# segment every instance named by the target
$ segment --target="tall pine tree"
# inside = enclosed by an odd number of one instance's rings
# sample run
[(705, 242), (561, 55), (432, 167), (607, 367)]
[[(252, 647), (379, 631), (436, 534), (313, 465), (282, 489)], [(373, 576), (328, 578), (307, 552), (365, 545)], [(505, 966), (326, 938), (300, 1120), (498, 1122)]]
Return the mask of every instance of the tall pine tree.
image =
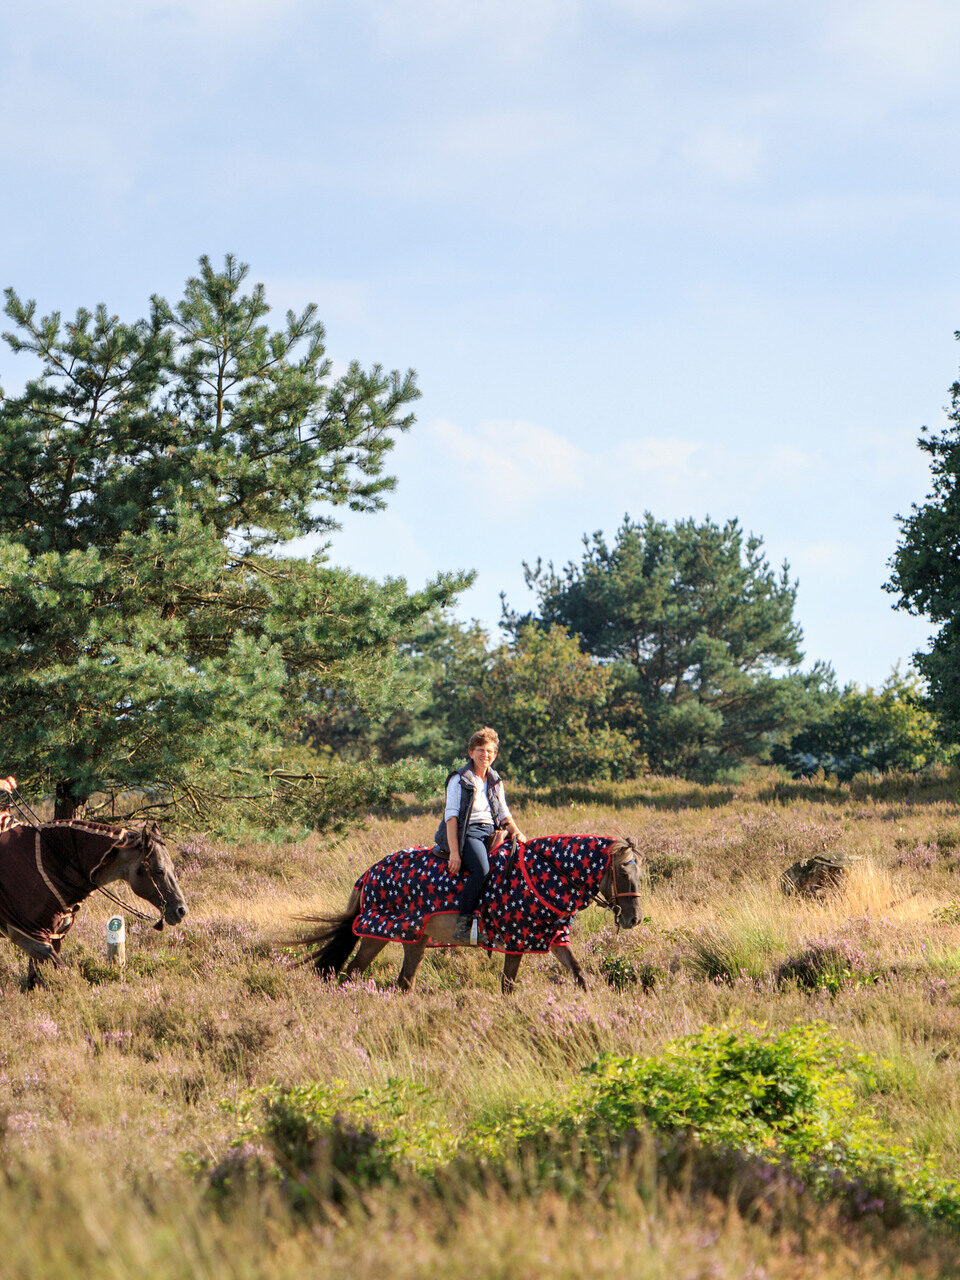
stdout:
[(197, 804), (212, 795), (265, 794), (264, 780), (304, 783), (311, 793), (302, 812), (330, 820), (411, 779), (333, 761), (321, 772), (284, 767), (284, 750), (315, 701), (332, 696), (360, 703), (379, 684), (393, 648), (431, 607), (448, 602), (464, 581), (446, 577), (413, 594), (400, 582), (376, 585), (330, 565), (321, 551), (310, 560), (283, 555), (285, 541), (335, 528), (332, 507), (376, 511), (393, 484), (383, 465), (397, 433), (411, 426), (415, 376), (352, 364), (333, 378), (315, 306), (271, 329), (262, 285), (246, 286), (247, 267), (229, 255), (219, 271), (204, 257), (175, 307), (154, 296), (146, 319), (126, 324), (100, 306), (65, 323), (6, 290), (7, 344), (40, 364), (20, 395), (0, 397), (0, 702), (9, 768), (35, 785), (55, 789), (60, 813), (71, 814), (96, 788), (123, 786), (158, 787)]
[(671, 527), (647, 513), (639, 523), (625, 518), (611, 547), (599, 532), (586, 539), (582, 562), (568, 564), (560, 573), (539, 563), (525, 569), (527, 583), (539, 596), (539, 616), (506, 615), (516, 634), (525, 622), (565, 626), (594, 657), (617, 664), (624, 715), (610, 724), (634, 732), (654, 770), (708, 777), (747, 758), (763, 758), (775, 741), (787, 741), (807, 719), (810, 687), (819, 685), (827, 671), (816, 666), (810, 675), (799, 674), (801, 630), (793, 618), (796, 589), (785, 564), (778, 575), (767, 564), (759, 537), (745, 537), (735, 519), (721, 525), (684, 519)]

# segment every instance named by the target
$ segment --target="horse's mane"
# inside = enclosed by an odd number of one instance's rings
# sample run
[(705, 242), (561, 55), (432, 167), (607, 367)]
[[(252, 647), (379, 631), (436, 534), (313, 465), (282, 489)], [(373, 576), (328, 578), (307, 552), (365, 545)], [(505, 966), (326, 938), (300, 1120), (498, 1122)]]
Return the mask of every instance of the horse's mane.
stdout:
[(133, 827), (112, 824), (85, 818), (74, 818), (70, 819), (56, 819), (40, 824), (44, 827), (84, 831), (91, 834), (112, 837), (115, 847), (125, 849), (138, 845), (152, 853), (161, 848), (165, 848), (163, 840), (155, 826)]
[(140, 838), (140, 833), (127, 827), (84, 818), (73, 818), (69, 819), (55, 819), (40, 824), (44, 827), (66, 828), (87, 831), (93, 834), (108, 834), (123, 839), (127, 837)]
[(639, 859), (642, 856), (637, 846), (630, 837), (618, 837), (611, 840), (610, 848), (611, 860), (616, 865), (625, 860), (627, 854), (635, 856)]

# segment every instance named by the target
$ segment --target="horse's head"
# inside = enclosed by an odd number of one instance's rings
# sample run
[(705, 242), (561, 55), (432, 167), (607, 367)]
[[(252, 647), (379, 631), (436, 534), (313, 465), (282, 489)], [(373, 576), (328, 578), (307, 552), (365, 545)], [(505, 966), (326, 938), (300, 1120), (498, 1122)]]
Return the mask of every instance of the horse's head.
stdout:
[(640, 903), (643, 880), (642, 857), (632, 840), (625, 838), (614, 843), (611, 849), (610, 864), (601, 883), (601, 894), (612, 910), (618, 928), (631, 928), (641, 920)]
[(188, 912), (175, 874), (172, 861), (155, 822), (144, 825), (140, 833), (131, 832), (132, 840), (128, 846), (117, 846), (121, 857), (111, 878), (125, 879), (135, 894), (157, 908), (162, 913), (156, 928), (162, 928), (164, 921), (172, 926), (178, 924)]

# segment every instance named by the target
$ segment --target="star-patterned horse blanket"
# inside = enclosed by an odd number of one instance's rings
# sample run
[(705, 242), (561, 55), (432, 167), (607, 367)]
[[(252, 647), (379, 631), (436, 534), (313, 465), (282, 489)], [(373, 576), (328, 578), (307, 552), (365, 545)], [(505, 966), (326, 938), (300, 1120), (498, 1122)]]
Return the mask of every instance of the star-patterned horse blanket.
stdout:
[[(477, 909), (479, 945), (487, 950), (513, 953), (546, 952), (554, 945), (567, 945), (572, 917), (595, 897), (610, 861), (613, 839), (588, 835), (564, 835), (533, 839), (518, 847), (514, 855), (505, 844), (491, 858), (491, 868)], [(409, 943), (422, 942), (426, 923), (432, 915), (456, 912), (463, 878), (449, 875), (447, 857), (433, 848), (409, 848), (387, 856), (366, 871), (355, 885), (361, 896), (361, 909), (352, 926), (355, 935)], [(428, 946), (450, 945), (427, 938)]]

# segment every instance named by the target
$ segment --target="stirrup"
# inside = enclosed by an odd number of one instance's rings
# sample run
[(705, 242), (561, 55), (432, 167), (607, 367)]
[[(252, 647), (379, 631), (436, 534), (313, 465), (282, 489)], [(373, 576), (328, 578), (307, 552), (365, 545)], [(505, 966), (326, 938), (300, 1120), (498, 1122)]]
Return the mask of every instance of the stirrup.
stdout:
[(476, 915), (458, 917), (452, 940), (454, 944), (476, 946), (478, 941), (478, 921)]

